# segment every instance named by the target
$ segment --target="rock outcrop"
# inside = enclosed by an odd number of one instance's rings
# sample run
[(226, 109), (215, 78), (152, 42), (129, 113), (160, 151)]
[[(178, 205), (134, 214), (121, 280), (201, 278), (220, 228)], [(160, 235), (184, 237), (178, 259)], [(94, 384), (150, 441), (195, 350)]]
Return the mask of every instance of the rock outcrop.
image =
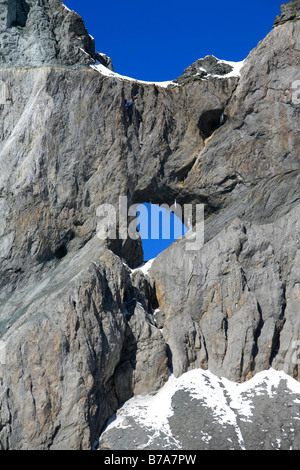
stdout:
[(178, 241), (158, 256), (151, 266), (150, 274), (155, 280), (159, 306), (164, 311), (163, 335), (172, 352), (172, 360), (170, 365), (178, 378), (185, 371), (195, 368), (206, 368), (216, 374), (237, 382), (247, 380), (255, 374), (272, 366), (287, 373), (296, 378), (300, 378), (297, 361), (292, 361), (300, 330), (299, 299), (299, 231), (300, 231), (298, 207), (272, 225), (244, 223), (241, 219), (237, 218), (204, 246), (200, 251), (187, 251), (185, 245), (190, 241)]
[[(300, 384), (283, 373), (272, 370), (261, 372), (248, 382), (237, 384), (215, 376), (211, 372), (198, 369), (186, 373), (177, 379), (172, 378), (160, 391), (150, 396), (140, 396), (132, 398), (111, 419), (101, 437), (99, 445), (100, 450), (153, 450), (159, 453), (163, 450), (173, 451), (183, 449), (188, 451), (203, 450), (299, 450), (300, 444), (298, 425), (300, 414), (299, 400)], [(195, 454), (191, 453), (185, 456), (188, 460)]]
[(282, 5), (281, 8), (281, 15), (278, 15), (275, 20), (274, 25), (275, 26), (286, 23), (287, 21), (291, 21), (296, 20), (300, 17), (300, 1), (298, 0), (294, 0), (289, 2)]
[(2, 311), (8, 331), (2, 338), (6, 348), (6, 362), (1, 367), (0, 398), (1, 420), (1, 447), (5, 449), (39, 450), (44, 449), (90, 449), (99, 435), (99, 431), (120, 403), (137, 393), (143, 393), (149, 389), (158, 390), (167, 379), (167, 363), (166, 346), (161, 333), (154, 325), (148, 310), (148, 296), (151, 300), (151, 282), (145, 292), (136, 289), (137, 280), (131, 280), (131, 270), (115, 255), (100, 245), (98, 239), (93, 239), (76, 255), (67, 255), (57, 268), (20, 291), (7, 301)]
[[(168, 379), (168, 367), (177, 377), (193, 368), (204, 368), (235, 381), (244, 381), (271, 366), (299, 380), (298, 342), (300, 333), (299, 202), (299, 122), (300, 106), (295, 92), (299, 78), (300, 38), (297, 15), (272, 30), (237, 68), (212, 56), (197, 61), (167, 87), (126, 79), (112, 73), (107, 76), (93, 68), (98, 62), (112, 69), (110, 59), (98, 52), (80, 17), (66, 8), (60, 0), (2, 0), (0, 22), (0, 348), (6, 359), (0, 361), (0, 444), (2, 449), (91, 449), (107, 421), (120, 404), (134, 395), (158, 391)], [(156, 258), (148, 273), (136, 268), (143, 262), (141, 239), (98, 240), (98, 205), (108, 203), (118, 207), (119, 196), (128, 196), (128, 205), (145, 202), (205, 204), (205, 243), (201, 251), (186, 251), (187, 239), (179, 240)]]

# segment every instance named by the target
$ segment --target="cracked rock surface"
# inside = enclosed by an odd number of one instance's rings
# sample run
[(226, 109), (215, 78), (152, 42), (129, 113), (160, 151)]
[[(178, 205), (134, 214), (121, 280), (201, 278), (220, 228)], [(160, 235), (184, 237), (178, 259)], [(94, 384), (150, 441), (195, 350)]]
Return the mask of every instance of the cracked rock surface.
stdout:
[[(98, 62), (112, 69), (109, 58), (97, 52), (81, 18), (57, 0), (0, 0), (0, 411), (0, 449), (92, 449), (108, 419), (125, 400), (162, 389), (171, 370), (175, 379), (198, 368), (243, 384), (271, 367), (295, 381), (300, 379), (298, 348), (300, 329), (300, 270), (299, 259), (300, 163), (299, 104), (296, 87), (299, 79), (300, 35), (298, 17), (287, 14), (298, 2), (283, 6), (284, 19), (251, 52), (236, 75), (229, 64), (210, 56), (196, 62), (168, 87), (123, 78), (110, 71), (109, 76), (92, 67)], [(141, 239), (99, 240), (96, 234), (99, 227), (98, 207), (103, 204), (119, 205), (119, 196), (128, 196), (128, 205), (146, 202), (173, 204), (205, 204), (205, 245), (199, 250), (187, 250), (188, 239), (178, 240), (154, 260), (149, 270), (137, 268), (144, 262)], [(188, 392), (178, 390), (173, 401), (195, 410)], [(226, 436), (234, 447), (239, 445), (234, 429), (227, 427)], [(178, 424), (183, 415), (177, 414), (171, 419), (175, 446)], [(284, 447), (300, 438), (289, 429)], [(288, 420), (283, 412), (282, 420), (271, 415), (276, 429)], [(270, 448), (279, 437), (277, 431), (265, 446)], [(208, 414), (202, 409), (205, 427), (209, 425)], [(179, 437), (182, 446), (187, 444), (188, 436)], [(256, 399), (257, 414), (264, 413)], [(261, 446), (255, 439), (248, 446)], [(197, 436), (193, 446), (202, 446)], [(281, 384), (274, 399), (281, 394)]]

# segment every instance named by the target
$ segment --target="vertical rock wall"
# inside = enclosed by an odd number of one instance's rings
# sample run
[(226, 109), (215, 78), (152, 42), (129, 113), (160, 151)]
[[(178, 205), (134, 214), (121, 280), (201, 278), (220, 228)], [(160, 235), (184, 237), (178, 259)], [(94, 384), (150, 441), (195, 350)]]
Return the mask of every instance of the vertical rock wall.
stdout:
[[(194, 367), (208, 368), (233, 380), (242, 381), (271, 365), (299, 379), (299, 370), (293, 346), (299, 340), (299, 103), (295, 99), (294, 86), (298, 79), (300, 47), (299, 22), (296, 17), (275, 29), (250, 53), (241, 70), (241, 77), (233, 74), (231, 66), (211, 56), (194, 64), (168, 88), (101, 74), (89, 66), (100, 58), (80, 16), (66, 9), (60, 0), (26, 0), (1, 4), (0, 63), (0, 335), (6, 358), (0, 366), (0, 441), (2, 449), (90, 449), (107, 419), (121, 402), (133, 395), (158, 390), (168, 378), (168, 364), (177, 376)], [(184, 240), (176, 243), (156, 259), (148, 276), (133, 270), (142, 262), (141, 243), (129, 239), (119, 243), (102, 243), (97, 237), (97, 207), (103, 203), (118, 204), (119, 195), (128, 197), (128, 203), (205, 203), (205, 244), (202, 250), (186, 254)], [(134, 104), (127, 110), (126, 102)]]

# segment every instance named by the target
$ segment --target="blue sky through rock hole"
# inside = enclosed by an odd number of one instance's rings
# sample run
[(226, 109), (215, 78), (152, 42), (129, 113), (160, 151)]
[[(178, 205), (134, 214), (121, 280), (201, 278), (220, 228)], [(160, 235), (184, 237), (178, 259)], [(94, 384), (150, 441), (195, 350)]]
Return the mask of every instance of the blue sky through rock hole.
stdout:
[(142, 239), (144, 254), (144, 260), (147, 261), (154, 258), (162, 251), (168, 247), (175, 240), (179, 238), (187, 232), (187, 228), (175, 214), (160, 206), (153, 204), (145, 203), (138, 206), (138, 217), (139, 223), (138, 228)]

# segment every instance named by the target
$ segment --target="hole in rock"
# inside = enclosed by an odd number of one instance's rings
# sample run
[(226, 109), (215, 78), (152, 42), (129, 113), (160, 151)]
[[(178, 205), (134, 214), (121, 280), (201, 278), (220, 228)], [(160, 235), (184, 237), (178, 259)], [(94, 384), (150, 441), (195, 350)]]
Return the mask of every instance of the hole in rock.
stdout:
[(7, 6), (6, 19), (7, 27), (14, 27), (18, 26), (21, 27), (25, 27), (26, 25), (28, 14), (30, 9), (29, 4), (25, 1), (27, 0), (9, 0)]
[(176, 201), (170, 209), (167, 205), (159, 205), (148, 203), (143, 203), (139, 205), (137, 209), (138, 217), (138, 228), (142, 241), (145, 262), (156, 257), (161, 252), (171, 245), (175, 240), (183, 236), (188, 230), (180, 218), (173, 212), (177, 213), (176, 206), (177, 208)]
[(205, 111), (200, 117), (198, 123), (198, 127), (200, 131), (200, 135), (204, 140), (210, 137), (216, 129), (223, 125), (226, 121), (226, 117), (224, 114), (222, 109), (216, 109), (214, 110)]

